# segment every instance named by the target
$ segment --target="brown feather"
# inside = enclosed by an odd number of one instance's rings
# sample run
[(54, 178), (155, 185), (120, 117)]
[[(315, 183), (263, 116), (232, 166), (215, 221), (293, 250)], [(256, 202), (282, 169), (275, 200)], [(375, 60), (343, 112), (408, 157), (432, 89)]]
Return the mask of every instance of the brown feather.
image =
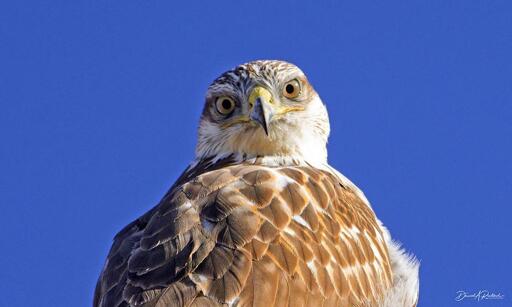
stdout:
[(256, 261), (253, 264), (251, 273), (245, 286), (240, 296), (239, 306), (248, 307), (266, 307), (273, 306), (276, 298), (278, 285), (279, 273), (278, 269), (272, 260), (266, 255), (262, 260)]
[(95, 297), (95, 306), (118, 306), (124, 302), (143, 303), (145, 307), (170, 305), (183, 306), (215, 306), (233, 301), (238, 306), (307, 306), (360, 305), (367, 300), (377, 302), (391, 285), (392, 274), (384, 238), (372, 210), (348, 187), (342, 184), (336, 176), (327, 171), (303, 166), (272, 167), (261, 165), (261, 158), (251, 164), (234, 164), (227, 158), (217, 164), (205, 161), (185, 173), (158, 206), (127, 227), (117, 236), (98, 284)]

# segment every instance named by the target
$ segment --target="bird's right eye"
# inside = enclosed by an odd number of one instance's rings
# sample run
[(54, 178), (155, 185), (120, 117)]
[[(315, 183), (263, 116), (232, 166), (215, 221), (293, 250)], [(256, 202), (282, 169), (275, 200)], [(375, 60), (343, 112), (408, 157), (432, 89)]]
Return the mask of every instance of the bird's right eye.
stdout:
[(231, 113), (234, 109), (235, 107), (235, 103), (233, 99), (229, 97), (225, 96), (223, 96), (216, 99), (216, 108), (219, 113), (223, 115), (227, 115)]

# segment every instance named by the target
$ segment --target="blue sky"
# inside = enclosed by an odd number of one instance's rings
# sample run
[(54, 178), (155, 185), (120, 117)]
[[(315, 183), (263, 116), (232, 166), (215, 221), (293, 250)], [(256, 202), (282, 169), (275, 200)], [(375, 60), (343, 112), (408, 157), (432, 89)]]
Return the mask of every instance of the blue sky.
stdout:
[[(307, 74), (329, 109), (332, 127), (329, 149), (330, 162), (363, 189), (392, 234), (421, 259), (421, 306), (510, 306), (512, 298), (510, 253), (512, 181), (512, 3), (508, 1), (388, 1), (384, 2), (340, 1), (310, 2), (280, 1), (224, 1), (173, 3), (166, 1), (3, 1), (0, 5), (0, 165), (1, 247), (0, 306), (90, 306), (94, 286), (115, 232), (156, 204), (193, 156), (197, 124), (206, 87), (218, 74), (240, 63), (256, 59), (284, 59), (298, 64)], [(455, 303), (456, 291), (486, 289), (505, 294), (505, 301)]]

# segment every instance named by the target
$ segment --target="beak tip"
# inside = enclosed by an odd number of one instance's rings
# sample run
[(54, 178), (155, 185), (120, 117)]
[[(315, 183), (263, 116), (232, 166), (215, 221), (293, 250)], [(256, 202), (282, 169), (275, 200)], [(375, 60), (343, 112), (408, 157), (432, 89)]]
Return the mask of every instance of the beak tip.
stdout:
[(267, 137), (268, 135), (269, 137), (269, 122), (271, 118), (269, 112), (265, 112), (265, 111), (264, 107), (260, 98), (258, 98), (255, 103), (250, 118), (259, 124), (263, 129)]

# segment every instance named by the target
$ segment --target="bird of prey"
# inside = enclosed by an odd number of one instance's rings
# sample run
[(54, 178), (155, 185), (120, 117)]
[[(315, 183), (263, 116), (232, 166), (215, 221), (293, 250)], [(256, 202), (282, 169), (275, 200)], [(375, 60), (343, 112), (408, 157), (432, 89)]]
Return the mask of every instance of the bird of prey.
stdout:
[(326, 144), (331, 130), (325, 105), (298, 66), (282, 61), (268, 60), (242, 64), (220, 75), (208, 88), (199, 127), (195, 157), (193, 161), (156, 206), (121, 230), (116, 236), (98, 281), (94, 297), (94, 307), (136, 306), (260, 306), (264, 307), (279, 306), (415, 306), (418, 298), (418, 262), (391, 239), (388, 231), (377, 218), (363, 193), (345, 177), (328, 164)]

